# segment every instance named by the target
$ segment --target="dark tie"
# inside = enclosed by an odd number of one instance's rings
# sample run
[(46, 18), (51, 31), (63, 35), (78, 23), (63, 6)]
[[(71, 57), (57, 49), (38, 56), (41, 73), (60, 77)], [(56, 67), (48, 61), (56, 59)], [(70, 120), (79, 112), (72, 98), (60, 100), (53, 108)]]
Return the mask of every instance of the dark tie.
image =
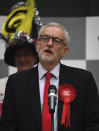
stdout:
[(46, 73), (45, 75), (46, 79), (45, 83), (44, 92), (43, 104), (43, 108), (42, 119), (42, 131), (51, 131), (51, 114), (49, 113), (48, 100), (48, 89), (50, 85), (50, 79), (52, 75), (51, 73)]

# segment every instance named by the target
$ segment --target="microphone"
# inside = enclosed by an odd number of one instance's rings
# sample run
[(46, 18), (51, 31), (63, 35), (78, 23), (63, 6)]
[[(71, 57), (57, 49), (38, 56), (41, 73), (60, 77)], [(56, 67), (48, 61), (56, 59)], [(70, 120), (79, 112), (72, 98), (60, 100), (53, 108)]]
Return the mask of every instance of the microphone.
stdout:
[(57, 96), (57, 90), (55, 86), (54, 85), (50, 85), (50, 87), (48, 89), (48, 99), (49, 111), (51, 114), (55, 112), (55, 108)]

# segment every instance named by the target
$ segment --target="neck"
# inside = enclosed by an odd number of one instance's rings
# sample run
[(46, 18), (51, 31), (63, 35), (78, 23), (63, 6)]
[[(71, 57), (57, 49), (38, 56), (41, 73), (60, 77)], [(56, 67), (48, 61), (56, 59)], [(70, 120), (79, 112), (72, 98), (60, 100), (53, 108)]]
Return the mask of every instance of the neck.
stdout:
[(43, 63), (40, 62), (40, 63), (47, 71), (51, 71), (58, 63), (53, 65), (51, 62), (51, 64), (47, 63), (49, 64), (45, 63), (47, 64)]

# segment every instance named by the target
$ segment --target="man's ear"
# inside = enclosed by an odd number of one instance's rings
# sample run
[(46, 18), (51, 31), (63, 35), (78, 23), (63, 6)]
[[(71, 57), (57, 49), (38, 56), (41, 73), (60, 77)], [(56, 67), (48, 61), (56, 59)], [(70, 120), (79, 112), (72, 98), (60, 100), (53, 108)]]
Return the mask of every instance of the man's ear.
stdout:
[(63, 52), (62, 51), (62, 56), (68, 55), (67, 54), (69, 50), (69, 49), (68, 45), (64, 45)]

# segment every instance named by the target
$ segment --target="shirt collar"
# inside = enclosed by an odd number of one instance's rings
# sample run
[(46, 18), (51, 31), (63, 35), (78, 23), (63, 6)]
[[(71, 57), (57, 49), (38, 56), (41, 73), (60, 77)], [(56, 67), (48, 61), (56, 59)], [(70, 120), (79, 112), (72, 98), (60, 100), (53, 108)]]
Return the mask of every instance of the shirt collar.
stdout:
[[(60, 63), (59, 63), (49, 72), (52, 73), (55, 77), (57, 80), (59, 78), (60, 64)], [(42, 77), (48, 72), (39, 62), (38, 68), (39, 74), (39, 78), (42, 79)]]

